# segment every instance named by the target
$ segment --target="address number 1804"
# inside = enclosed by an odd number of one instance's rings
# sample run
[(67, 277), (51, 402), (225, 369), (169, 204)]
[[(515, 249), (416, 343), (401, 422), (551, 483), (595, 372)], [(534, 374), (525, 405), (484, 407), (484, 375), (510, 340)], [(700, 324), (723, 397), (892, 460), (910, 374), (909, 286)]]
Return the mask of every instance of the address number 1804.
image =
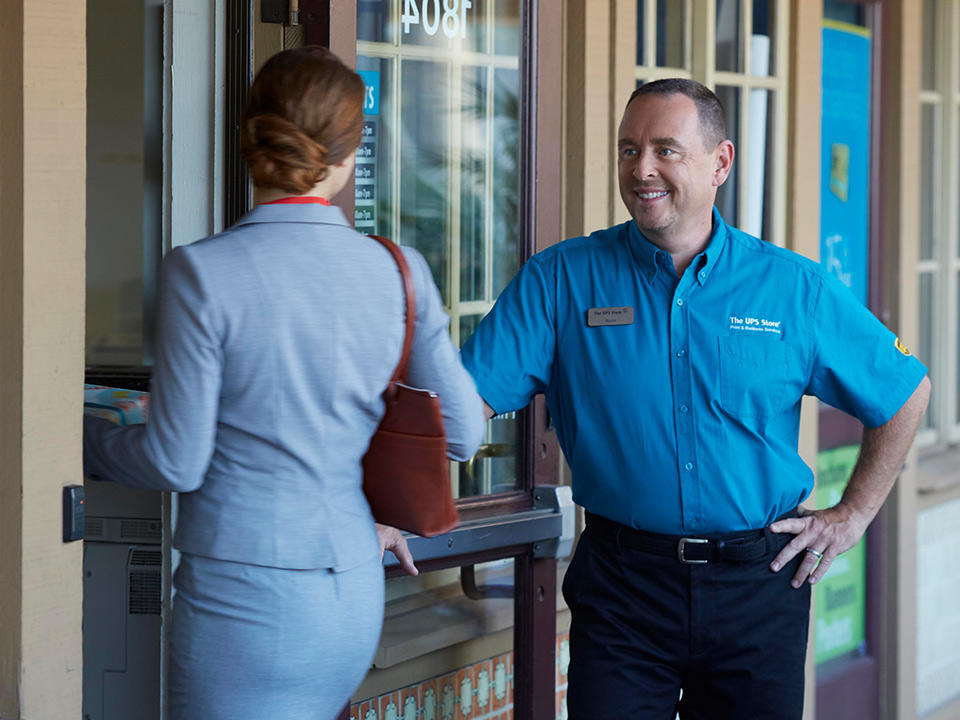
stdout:
[(467, 12), (472, 6), (472, 0), (424, 0), (404, 0), (404, 11), (401, 17), (401, 22), (404, 34), (409, 34), (411, 25), (422, 25), (424, 32), (430, 36), (435, 35), (442, 25), (443, 33), (450, 38), (466, 38), (466, 30)]

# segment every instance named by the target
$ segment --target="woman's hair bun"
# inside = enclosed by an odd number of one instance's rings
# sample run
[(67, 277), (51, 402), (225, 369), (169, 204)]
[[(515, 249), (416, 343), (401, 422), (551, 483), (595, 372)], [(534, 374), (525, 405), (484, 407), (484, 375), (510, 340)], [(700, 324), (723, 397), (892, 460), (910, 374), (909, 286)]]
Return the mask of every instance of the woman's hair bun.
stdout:
[(330, 165), (338, 164), (359, 145), (362, 131), (363, 80), (326, 48), (311, 46), (281, 52), (271, 57), (256, 76), (242, 118), (241, 152), (256, 186), (276, 188), (295, 194), (303, 194), (327, 176)]
[(297, 194), (302, 194), (308, 191), (318, 182), (324, 179), (328, 172), (326, 147), (309, 136), (295, 124), (274, 113), (265, 114), (248, 118), (244, 125), (245, 135), (243, 146), (243, 156), (248, 165), (254, 184), (261, 187), (276, 187)]

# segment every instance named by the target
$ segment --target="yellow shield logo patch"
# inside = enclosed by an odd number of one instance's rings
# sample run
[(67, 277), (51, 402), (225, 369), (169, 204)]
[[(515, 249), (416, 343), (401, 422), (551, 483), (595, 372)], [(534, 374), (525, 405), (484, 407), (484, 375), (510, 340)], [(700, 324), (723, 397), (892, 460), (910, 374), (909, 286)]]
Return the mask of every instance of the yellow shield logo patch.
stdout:
[(912, 353), (910, 351), (902, 342), (898, 336), (895, 341), (895, 346), (897, 350), (901, 353), (906, 356), (911, 356)]

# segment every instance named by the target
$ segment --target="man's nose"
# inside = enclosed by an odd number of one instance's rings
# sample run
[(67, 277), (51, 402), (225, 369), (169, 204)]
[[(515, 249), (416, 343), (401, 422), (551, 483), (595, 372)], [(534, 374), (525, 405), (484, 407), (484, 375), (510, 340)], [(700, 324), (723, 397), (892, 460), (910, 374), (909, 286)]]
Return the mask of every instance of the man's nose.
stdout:
[(633, 174), (636, 179), (640, 180), (647, 178), (656, 176), (657, 172), (656, 159), (651, 153), (645, 152), (640, 152), (637, 156), (633, 170)]

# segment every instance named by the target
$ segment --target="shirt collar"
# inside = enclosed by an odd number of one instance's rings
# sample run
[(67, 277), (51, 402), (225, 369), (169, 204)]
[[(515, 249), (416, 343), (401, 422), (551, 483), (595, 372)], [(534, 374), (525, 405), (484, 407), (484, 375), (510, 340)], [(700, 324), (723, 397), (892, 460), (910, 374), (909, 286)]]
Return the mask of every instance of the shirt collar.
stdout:
[[(652, 280), (659, 270), (659, 261), (672, 260), (668, 254), (649, 241), (638, 228), (635, 222), (631, 220), (628, 224), (628, 240), (634, 259), (648, 279)], [(727, 226), (715, 206), (712, 213), (712, 232), (707, 248), (695, 257), (692, 264), (697, 268), (697, 280), (700, 285), (704, 285), (723, 250), (728, 232)]]
[(282, 204), (263, 204), (257, 205), (235, 223), (234, 227), (251, 224), (279, 222), (332, 224), (352, 227), (339, 207), (333, 205), (327, 206), (318, 203), (302, 204)]
[(713, 227), (711, 237), (705, 250), (694, 259), (694, 263), (699, 263), (699, 268), (696, 278), (701, 286), (705, 284), (724, 249), (729, 231), (725, 222), (716, 207), (713, 207)]

